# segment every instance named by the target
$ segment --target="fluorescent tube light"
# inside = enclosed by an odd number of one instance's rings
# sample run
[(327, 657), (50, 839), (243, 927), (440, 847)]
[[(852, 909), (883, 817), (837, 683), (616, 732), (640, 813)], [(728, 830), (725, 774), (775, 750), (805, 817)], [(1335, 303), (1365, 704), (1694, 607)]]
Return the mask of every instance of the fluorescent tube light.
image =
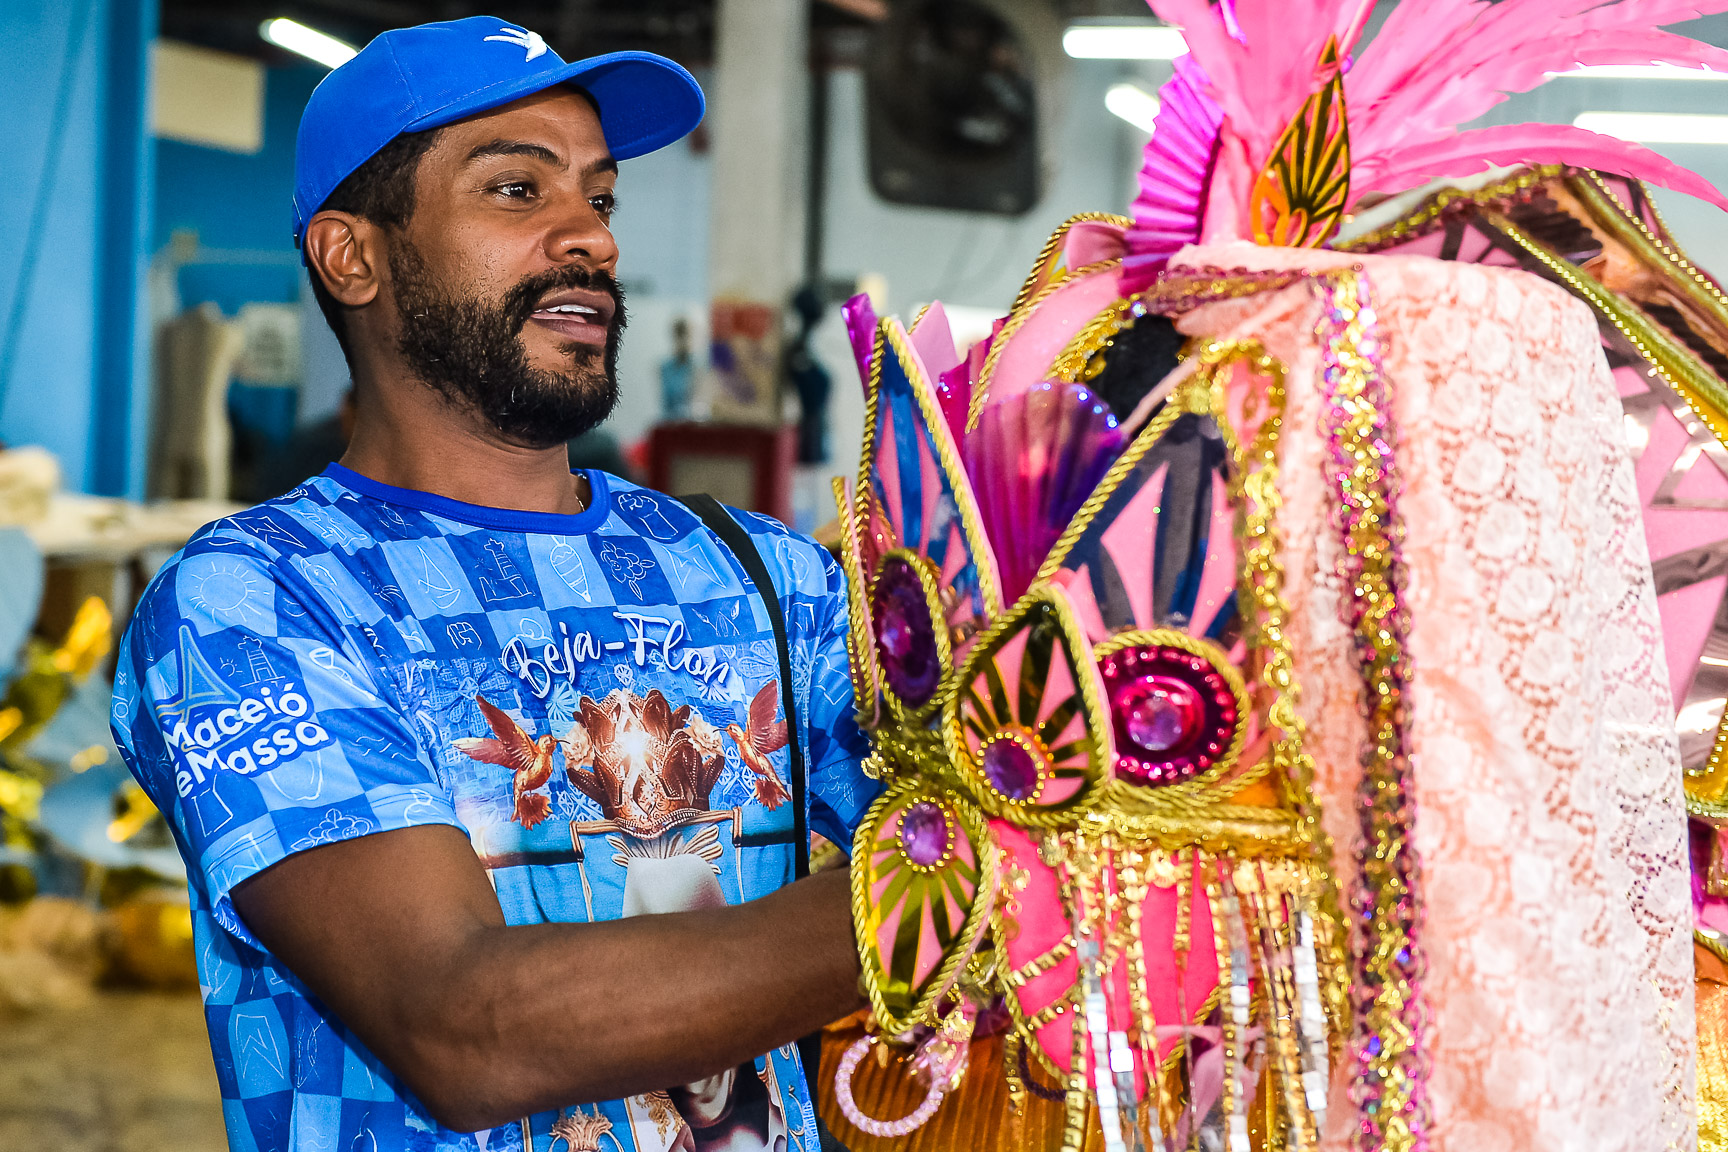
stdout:
[(1105, 105), (1110, 112), (1148, 134), (1153, 133), (1155, 119), (1161, 106), (1157, 98), (1136, 85), (1124, 82), (1112, 85), (1106, 92)]
[(1143, 22), (1073, 24), (1063, 34), (1063, 48), (1070, 57), (1080, 59), (1113, 59), (1172, 60), (1188, 52), (1181, 28)]
[(1589, 111), (1578, 115), (1573, 122), (1575, 126), (1622, 139), (1642, 143), (1701, 144), (1719, 145), (1728, 144), (1728, 115)]
[(1721, 72), (1706, 68), (1687, 68), (1665, 63), (1654, 63), (1645, 65), (1609, 65), (1581, 66), (1565, 72), (1549, 73), (1551, 77), (1595, 79), (1680, 80), (1705, 81), (1728, 80), (1728, 72)]
[(287, 18), (275, 18), (262, 22), (259, 30), (262, 38), (279, 47), (303, 56), (332, 69), (339, 67), (357, 55), (357, 49), (346, 42)]

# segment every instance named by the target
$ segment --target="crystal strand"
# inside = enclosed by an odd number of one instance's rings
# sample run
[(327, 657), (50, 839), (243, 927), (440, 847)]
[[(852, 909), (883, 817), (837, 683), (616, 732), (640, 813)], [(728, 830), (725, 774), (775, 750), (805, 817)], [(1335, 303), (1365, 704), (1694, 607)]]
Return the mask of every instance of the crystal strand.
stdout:
[[(1086, 1141), (1089, 1093), (1086, 1080), (1086, 1056), (1089, 1037), (1080, 1011), (1071, 1014), (1073, 1021), (1073, 1045), (1071, 1055), (1071, 1067), (1065, 1095), (1065, 1126), (1062, 1152), (1083, 1152)], [(1079, 987), (1075, 988), (1074, 998), (1079, 999)]]
[[(1155, 1152), (1165, 1152), (1166, 1146), (1161, 1127), (1163, 1086), (1159, 1071), (1159, 1052), (1156, 1027), (1147, 984), (1146, 950), (1143, 925), (1145, 901), (1149, 887), (1145, 853), (1136, 845), (1127, 850), (1128, 865), (1122, 869), (1128, 903), (1129, 933), (1129, 984), (1139, 1036), (1139, 1045), (1148, 1088), (1146, 1103), (1148, 1137)], [(1128, 1060), (1131, 1078), (1132, 1053)], [(1140, 1132), (1136, 1126), (1135, 1133), (1137, 1140)]]
[[(1112, 907), (1121, 893), (1113, 891), (1108, 879), (1114, 875), (1114, 860), (1108, 869), (1101, 868), (1094, 853), (1076, 891), (1074, 926), (1082, 992), (1082, 1013), (1091, 1042), (1093, 1084), (1106, 1152), (1144, 1152), (1136, 1122), (1137, 1103), (1133, 1080), (1133, 1057), (1125, 1030), (1111, 1030), (1104, 981), (1107, 966), (1101, 941), (1112, 933)], [(1086, 909), (1088, 880), (1097, 885), (1094, 909)], [(1097, 846), (1107, 858), (1112, 856), (1110, 839), (1101, 840)]]
[(1228, 1137), (1227, 1152), (1250, 1152), (1246, 1110), (1249, 1103), (1243, 1099), (1245, 1084), (1244, 1062), (1241, 1047), (1250, 1022), (1251, 1002), (1248, 938), (1239, 900), (1226, 869), (1221, 871), (1222, 916), (1227, 940), (1230, 993), (1224, 1036), (1225, 1062), (1225, 1119)]
[[(1138, 1127), (1139, 1095), (1134, 1077), (1134, 1056), (1127, 1029), (1109, 1029), (1108, 1034), (1108, 1065), (1111, 1075), (1123, 1144), (1128, 1152), (1147, 1152)], [(1119, 939), (1122, 930), (1132, 930), (1133, 918), (1126, 913), (1123, 867), (1118, 863), (1122, 848), (1114, 834), (1106, 834), (1101, 843), (1109, 865), (1106, 875), (1100, 881), (1106, 899), (1105, 934)], [(1100, 992), (1102, 998), (1104, 978), (1125, 949), (1119, 941), (1114, 950), (1115, 956), (1099, 966)]]
[(1083, 1004), (1086, 963), (1080, 951), (1089, 934), (1086, 926), (1081, 877), (1076, 876), (1076, 859), (1080, 845), (1079, 834), (1073, 833), (1067, 836), (1049, 835), (1040, 841), (1040, 856), (1046, 864), (1056, 869), (1063, 902), (1072, 914), (1070, 941), (1077, 958), (1076, 980), (1070, 995), (1072, 1030), (1071, 1064), (1065, 1096), (1065, 1125), (1062, 1152), (1083, 1152), (1086, 1141), (1089, 1092), (1087, 1086), (1086, 1069), (1089, 1034), (1084, 1018)]
[[(1256, 866), (1258, 884), (1255, 891), (1245, 892), (1256, 924), (1268, 1012), (1267, 1046), (1277, 1070), (1277, 1086), (1293, 1147), (1299, 1150), (1311, 1147), (1318, 1139), (1303, 1093), (1298, 999), (1295, 986), (1287, 911), (1280, 893), (1267, 875), (1263, 861)], [(1268, 1082), (1268, 1099), (1272, 1096), (1272, 1083)]]
[(1173, 855), (1176, 877), (1177, 908), (1172, 943), (1176, 972), (1176, 988), (1180, 1031), (1179, 1038), (1181, 1065), (1189, 1085), (1183, 1107), (1191, 1142), (1198, 1127), (1192, 1088), (1192, 1059), (1189, 1030), (1193, 1024), (1187, 1003), (1186, 988), (1187, 963), (1191, 944), (1192, 903), (1194, 898), (1193, 874), (1197, 863), (1197, 849), (1194, 856), (1184, 856), (1184, 850), (1178, 849)]
[(1297, 936), (1294, 963), (1294, 973), (1299, 1005), (1299, 1027), (1302, 1040), (1303, 1086), (1308, 1107), (1314, 1117), (1317, 1130), (1323, 1129), (1329, 1089), (1329, 1060), (1326, 1019), (1321, 998), (1313, 918), (1306, 907), (1298, 909), (1296, 920)]
[(1080, 960), (1083, 995), (1083, 1017), (1091, 1042), (1093, 1092), (1096, 1099), (1106, 1152), (1126, 1152), (1121, 1130), (1121, 1122), (1112, 1070), (1110, 1034), (1106, 1004), (1099, 973), (1100, 948), (1097, 939), (1089, 935), (1080, 939), (1077, 951)]
[[(1109, 1033), (1109, 1070), (1116, 1095), (1116, 1111), (1121, 1118), (1121, 1140), (1129, 1152), (1146, 1152), (1146, 1142), (1140, 1139), (1140, 1091), (1134, 1080), (1134, 1050), (1126, 1028), (1110, 1028)], [(1103, 922), (1110, 935), (1120, 939), (1121, 930), (1128, 933), (1127, 949), (1131, 956), (1137, 918), (1128, 911), (1128, 893), (1138, 887), (1141, 900), (1146, 899), (1146, 886), (1137, 869), (1120, 865), (1121, 847), (1114, 834), (1108, 834), (1103, 845), (1109, 860), (1109, 875), (1103, 882), (1111, 907)], [(1134, 1003), (1134, 971), (1128, 972), (1128, 1003)], [(1099, 993), (1101, 997), (1108, 968), (1108, 963), (1099, 969)], [(1115, 953), (1119, 960), (1125, 948), (1118, 942)], [(1106, 1002), (1106, 1023), (1109, 1008)]]

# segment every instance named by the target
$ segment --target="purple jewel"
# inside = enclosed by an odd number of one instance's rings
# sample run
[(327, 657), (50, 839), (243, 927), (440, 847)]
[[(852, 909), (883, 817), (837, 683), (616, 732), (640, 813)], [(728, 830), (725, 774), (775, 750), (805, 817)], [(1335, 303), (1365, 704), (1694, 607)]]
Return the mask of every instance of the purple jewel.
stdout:
[(891, 558), (883, 566), (872, 597), (872, 610), (877, 628), (876, 645), (889, 687), (898, 697), (914, 707), (922, 706), (933, 697), (940, 680), (941, 670), (935, 632), (922, 583), (910, 564), (900, 558)]
[(940, 863), (947, 853), (949, 845), (949, 824), (947, 815), (939, 805), (926, 800), (919, 800), (908, 806), (902, 813), (899, 828), (899, 842), (902, 851), (911, 862), (920, 867), (933, 867)]
[(1132, 742), (1149, 753), (1168, 753), (1188, 744), (1202, 721), (1202, 705), (1193, 688), (1179, 680), (1160, 676), (1150, 676), (1127, 685), (1116, 694), (1115, 706), (1125, 718), (1127, 732)]
[(996, 739), (986, 747), (982, 759), (982, 772), (992, 787), (1011, 800), (1018, 801), (1027, 799), (1037, 794), (1041, 782), (1035, 757), (1020, 742), (1009, 739)]

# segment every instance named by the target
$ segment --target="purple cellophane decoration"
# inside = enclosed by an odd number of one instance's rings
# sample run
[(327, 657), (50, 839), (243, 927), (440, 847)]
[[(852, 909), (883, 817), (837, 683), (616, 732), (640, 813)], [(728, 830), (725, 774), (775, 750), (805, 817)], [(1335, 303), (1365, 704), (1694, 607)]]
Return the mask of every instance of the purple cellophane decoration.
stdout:
[(858, 367), (861, 384), (867, 387), (870, 379), (877, 325), (877, 317), (868, 295), (861, 293), (847, 300), (842, 308), (846, 329)]
[(972, 391), (971, 377), (973, 366), (968, 359), (962, 361), (947, 372), (943, 373), (936, 382), (936, 396), (945, 420), (956, 443), (963, 441)]
[(986, 532), (999, 563), (1004, 596), (1010, 602), (1025, 592), (1050, 549), (1121, 450), (1123, 438), (1107, 406), (1081, 385), (1046, 382), (985, 407), (976, 430), (966, 438), (963, 456)]
[(1134, 223), (1126, 232), (1127, 250), (1121, 278), (1124, 294), (1134, 294), (1153, 282), (1180, 248), (1198, 240), (1203, 219), (1205, 199), (1223, 117), (1222, 108), (1206, 93), (1211, 81), (1190, 55), (1176, 59), (1174, 76), (1161, 89), (1153, 137), (1146, 146), (1138, 179), (1139, 192), (1131, 208)]

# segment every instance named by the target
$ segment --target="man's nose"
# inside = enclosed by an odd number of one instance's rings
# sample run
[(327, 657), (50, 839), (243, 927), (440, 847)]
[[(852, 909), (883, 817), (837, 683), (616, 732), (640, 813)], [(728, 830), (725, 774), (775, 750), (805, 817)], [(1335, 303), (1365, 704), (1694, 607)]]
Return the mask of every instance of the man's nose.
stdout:
[(555, 263), (579, 262), (592, 270), (614, 271), (618, 256), (618, 248), (609, 227), (603, 217), (585, 198), (574, 203), (547, 234), (548, 257)]

